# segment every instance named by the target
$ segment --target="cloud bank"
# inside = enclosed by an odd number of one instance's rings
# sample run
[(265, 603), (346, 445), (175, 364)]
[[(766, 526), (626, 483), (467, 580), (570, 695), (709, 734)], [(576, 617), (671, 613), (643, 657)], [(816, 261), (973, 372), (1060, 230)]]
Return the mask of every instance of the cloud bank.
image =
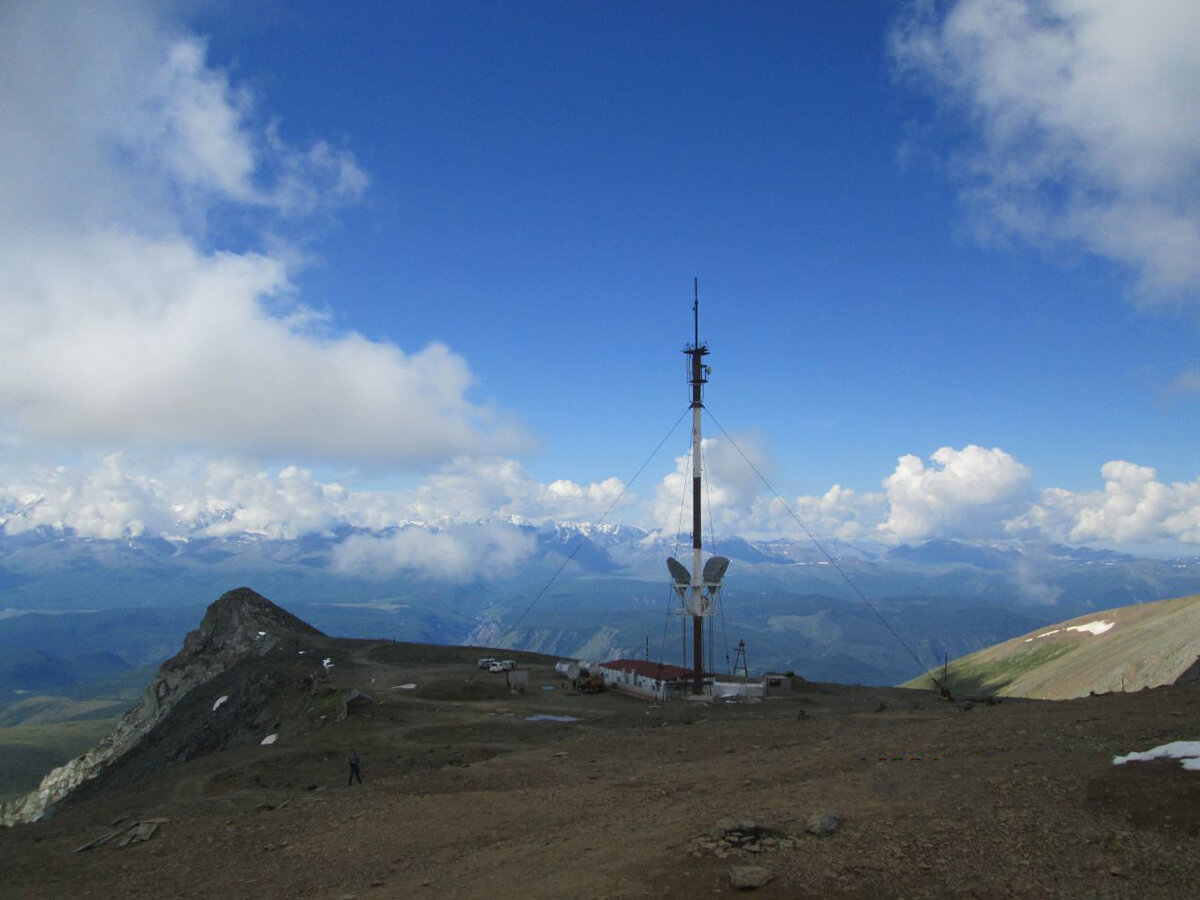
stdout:
[(530, 534), (494, 522), (457, 525), (445, 529), (427, 530), (410, 526), (388, 536), (354, 535), (335, 548), (333, 558), (334, 569), (368, 577), (389, 575), (402, 570), (434, 579), (465, 583), (511, 573), (532, 555), (537, 541)]
[[(402, 490), (358, 490), (316, 478), (311, 472), (293, 465), (271, 472), (232, 457), (215, 463), (192, 456), (163, 466), (112, 453), (90, 469), (8, 465), (0, 470), (0, 531), (12, 535), (38, 528), (109, 539), (146, 535), (174, 537), (222, 537), (249, 533), (282, 540), (349, 527), (374, 532), (346, 549), (360, 565), (380, 569), (418, 558), (426, 545), (402, 528), (407, 524), (429, 525), (443, 535), (428, 547), (431, 567), (439, 558), (454, 558), (454, 547), (477, 539), (493, 548), (497, 569), (524, 552), (488, 531), (470, 535), (460, 527), (482, 523), (597, 523), (638, 525), (670, 535), (690, 529), (690, 480), (685, 456), (640, 498), (615, 477), (583, 485), (564, 479), (540, 482), (515, 460), (498, 457), (459, 457), (437, 469), (416, 486)], [(1105, 463), (1097, 490), (1033, 489), (1031, 470), (1002, 449), (976, 446), (938, 448), (926, 461), (913, 454), (902, 455), (877, 492), (858, 492), (836, 484), (821, 494), (778, 498), (753, 483), (741, 456), (715, 439), (704, 444), (709, 483), (705, 500), (716, 535), (761, 538), (804, 535), (895, 544), (939, 538), (969, 540), (1017, 539), (1177, 552), (1200, 546), (1200, 480), (1164, 483), (1154, 469), (1122, 460)], [(768, 455), (749, 440), (744, 448), (762, 471), (768, 464)]]
[(369, 181), (350, 151), (321, 139), (292, 142), (261, 112), (262, 98), (208, 61), (205, 43), (165, 16), (163, 4), (56, 4), (48, 1), (7, 3), (0, 13), (0, 235), (0, 421), (11, 439), (63, 448), (178, 447), (269, 458), (413, 461), (442, 460), (468, 450), (511, 450), (522, 445), (520, 432), (470, 397), (473, 377), (465, 360), (438, 343), (413, 352), (335, 328), (327, 316), (302, 304), (291, 279), (316, 219), (360, 198)]
[(1144, 302), (1157, 303), (1200, 297), (1200, 104), (1195, 103), (1195, 86), (1200, 83), (1200, 17), (1192, 0), (960, 0), (951, 3), (913, 2), (892, 35), (892, 54), (899, 74), (935, 97), (952, 128), (948, 162), (983, 235), (1018, 238), (1033, 245), (1082, 250), (1128, 266), (1135, 273)]

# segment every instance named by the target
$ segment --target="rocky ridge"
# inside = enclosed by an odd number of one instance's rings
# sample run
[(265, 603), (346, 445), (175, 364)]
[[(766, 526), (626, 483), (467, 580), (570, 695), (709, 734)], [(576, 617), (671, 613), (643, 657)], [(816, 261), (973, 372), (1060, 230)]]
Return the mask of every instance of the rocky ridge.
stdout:
[(253, 708), (262, 706), (263, 694), (253, 682), (230, 684), (232, 700), (223, 718), (235, 727), (223, 730), (207, 717), (193, 720), (190, 727), (185, 723), (172, 734), (156, 734), (184, 699), (247, 662), (275, 654), (295, 653), (293, 647), (306, 638), (323, 637), (322, 633), (250, 589), (243, 587), (227, 592), (210, 606), (198, 628), (186, 635), (182, 650), (162, 665), (138, 704), (124, 713), (113, 733), (87, 752), (48, 773), (37, 789), (20, 799), (0, 806), (0, 824), (7, 826), (38, 821), (50, 816), (64, 799), (132, 755), (153, 746), (162, 762), (178, 761), (248, 740), (245, 723), (253, 720)]

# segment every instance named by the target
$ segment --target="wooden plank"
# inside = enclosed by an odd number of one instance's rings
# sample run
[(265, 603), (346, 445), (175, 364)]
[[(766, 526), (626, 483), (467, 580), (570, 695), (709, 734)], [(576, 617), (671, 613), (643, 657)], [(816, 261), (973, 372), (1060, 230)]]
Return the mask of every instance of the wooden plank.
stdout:
[(80, 853), (101, 845), (120, 834), (123, 829), (115, 829), (104, 834), (76, 848), (75, 852)]

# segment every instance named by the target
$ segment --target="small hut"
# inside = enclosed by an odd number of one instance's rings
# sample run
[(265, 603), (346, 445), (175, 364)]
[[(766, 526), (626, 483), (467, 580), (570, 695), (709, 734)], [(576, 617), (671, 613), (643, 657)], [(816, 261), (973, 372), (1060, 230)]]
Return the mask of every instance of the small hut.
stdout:
[(339, 717), (339, 722), (353, 715), (369, 717), (374, 713), (375, 700), (369, 694), (356, 689), (352, 689), (343, 696), (342, 707)]

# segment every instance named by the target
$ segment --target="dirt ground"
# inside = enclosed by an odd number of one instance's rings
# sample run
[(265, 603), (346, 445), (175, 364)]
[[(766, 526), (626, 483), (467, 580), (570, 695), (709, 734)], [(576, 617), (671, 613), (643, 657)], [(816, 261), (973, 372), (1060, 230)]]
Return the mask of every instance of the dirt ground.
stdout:
[[(215, 753), (68, 806), (49, 822), (0, 831), (0, 892), (4, 897), (361, 898), (616, 898), (732, 895), (731, 870), (758, 866), (756, 894), (769, 897), (1200, 897), (1200, 776), (1171, 761), (1113, 766), (1111, 757), (1175, 740), (1200, 740), (1200, 685), (1057, 702), (949, 703), (922, 692), (809, 684), (785, 698), (738, 704), (678, 702), (660, 707), (615, 694), (581, 695), (570, 692), (547, 664), (528, 656), (529, 691), (510, 695), (503, 676), (478, 671), (472, 651), (344, 641), (326, 693), (358, 686), (376, 697), (373, 715), (336, 722), (333, 717), (283, 720), (277, 743)], [(148, 819), (162, 819), (150, 840), (118, 848), (117, 840), (77, 853), (88, 840)], [(351, 746), (362, 754), (364, 784), (346, 786)], [(806, 830), (821, 812), (836, 829), (821, 837)], [(576, 722), (527, 721), (536, 714), (576, 717)]]

